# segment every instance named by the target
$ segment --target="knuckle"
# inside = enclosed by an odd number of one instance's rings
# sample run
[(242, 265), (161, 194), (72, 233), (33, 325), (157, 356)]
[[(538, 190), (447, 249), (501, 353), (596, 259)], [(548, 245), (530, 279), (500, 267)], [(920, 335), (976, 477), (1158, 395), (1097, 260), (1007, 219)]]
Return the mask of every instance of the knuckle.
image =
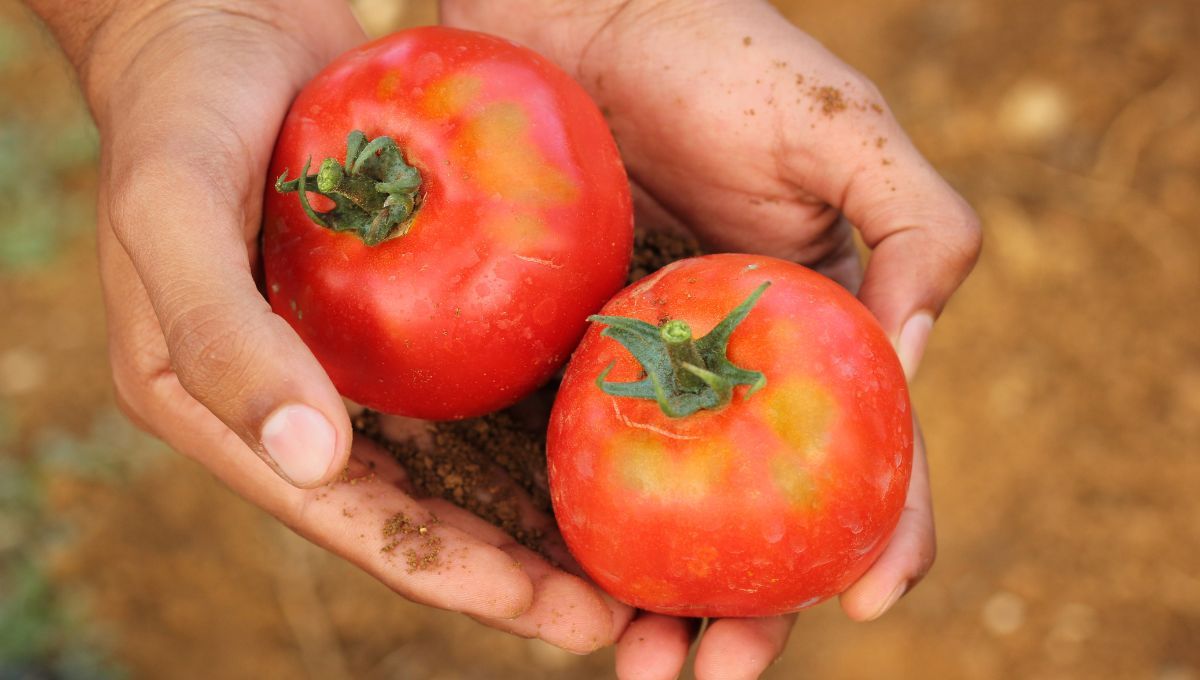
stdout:
[(118, 240), (131, 255), (135, 254), (139, 234), (149, 231), (144, 225), (162, 219), (168, 214), (169, 202), (175, 201), (181, 186), (199, 186), (191, 178), (193, 172), (176, 163), (168, 162), (157, 153), (113, 162), (119, 167), (113, 169), (109, 186), (107, 207), (113, 231)]
[[(153, 235), (165, 220), (179, 219), (200, 212), (239, 219), (245, 216), (237, 192), (230, 192), (227, 187), (247, 184), (248, 178), (239, 174), (244, 164), (232, 162), (244, 156), (247, 147), (231, 123), (193, 121), (186, 124), (195, 134), (174, 138), (171, 130), (160, 130), (152, 126), (133, 126), (108, 146), (129, 145), (128, 151), (113, 151), (108, 171), (107, 209), (115, 237), (136, 260), (140, 237)], [(195, 141), (195, 136), (202, 133), (205, 140), (201, 152)]]
[(214, 402), (235, 401), (253, 383), (255, 344), (250, 322), (238, 316), (242, 313), (232, 305), (211, 302), (188, 305), (173, 315), (165, 325), (165, 334), (172, 367), (186, 390), (207, 406), (215, 406)]
[(914, 583), (925, 577), (932, 568), (936, 560), (937, 554), (937, 544), (936, 537), (931, 534), (929, 539), (919, 550), (917, 556), (914, 573), (911, 580)]
[(927, 548), (922, 554), (919, 566), (919, 574), (923, 576), (930, 571), (936, 561), (938, 552), (936, 540), (931, 540)]
[(871, 80), (864, 75), (855, 71), (853, 77), (849, 79), (853, 87), (861, 91), (865, 99), (869, 102), (874, 103), (882, 107), (886, 108), (886, 101), (879, 87)]
[(979, 218), (973, 209), (963, 203), (956, 214), (952, 216), (954, 227), (947, 232), (946, 244), (953, 263), (960, 269), (967, 271), (973, 268), (979, 257), (982, 249), (983, 233)]

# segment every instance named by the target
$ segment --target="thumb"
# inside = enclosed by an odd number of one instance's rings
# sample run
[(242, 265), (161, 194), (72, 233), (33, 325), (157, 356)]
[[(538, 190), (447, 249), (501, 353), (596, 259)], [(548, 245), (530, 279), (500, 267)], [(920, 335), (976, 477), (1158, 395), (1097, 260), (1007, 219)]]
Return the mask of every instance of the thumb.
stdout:
[[(153, 307), (165, 338), (172, 368), (182, 386), (268, 462), (277, 473), (298, 487), (312, 487), (331, 480), (347, 463), (352, 435), (346, 410), (330, 379), (290, 326), (273, 313), (254, 283), (246, 234), (257, 234), (261, 185), (253, 179), (253, 169), (232, 171), (247, 175), (232, 180), (214, 171), (211, 156), (201, 156), (185, 143), (159, 146), (157, 151), (109, 164), (108, 216), (115, 235), (129, 255)], [(213, 149), (211, 136), (202, 148)]]

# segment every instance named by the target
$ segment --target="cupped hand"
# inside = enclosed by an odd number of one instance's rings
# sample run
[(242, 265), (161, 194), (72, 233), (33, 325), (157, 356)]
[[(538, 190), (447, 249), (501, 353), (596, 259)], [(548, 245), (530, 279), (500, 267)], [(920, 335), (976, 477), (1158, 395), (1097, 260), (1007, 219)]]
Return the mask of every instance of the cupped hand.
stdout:
[[(530, 45), (554, 59), (585, 85), (607, 114), (633, 183), (640, 220), (653, 226), (690, 229), (710, 251), (758, 252), (791, 259), (816, 268), (856, 292), (890, 335), (910, 379), (915, 373), (935, 317), (972, 268), (980, 248), (980, 230), (974, 213), (915, 149), (872, 84), (764, 3), (725, 0), (564, 3), (551, 0), (528, 0), (522, 13), (490, 3), (444, 1), (442, 18), (449, 23), (498, 33)], [(921, 578), (933, 563), (935, 539), (924, 444), (917, 428), (912, 479), (899, 525), (887, 548), (866, 574), (841, 596), (842, 607), (855, 621), (877, 618)], [(722, 619), (709, 624), (696, 653), (697, 678), (754, 678), (782, 652), (794, 616), (769, 619)], [(624, 678), (672, 678), (679, 673), (697, 628), (692, 621), (644, 614), (632, 622), (618, 643), (618, 674)], [(872, 253), (864, 271), (855, 246), (854, 227)]]
[[(302, 535), (349, 560), (411, 600), (465, 613), (491, 625), (582, 653), (610, 643), (632, 615), (579, 578), (558, 569), (481, 520), (438, 500), (415, 501), (396, 462), (368, 442), (355, 440), (345, 406), (324, 371), (290, 327), (270, 309), (256, 285), (258, 237), (266, 170), (278, 129), (293, 95), (322, 65), (365, 38), (344, 2), (275, 2), (58, 3), (39, 0), (35, 7), (48, 21), (76, 66), (102, 137), (97, 241), (109, 328), (110, 354), (119, 403), (133, 420), (201, 464), (247, 499), (267, 510)], [(82, 34), (69, 19), (84, 6), (116, 8)], [(415, 538), (388, 520), (402, 517), (426, 530)], [(435, 541), (437, 555), (425, 560), (426, 541)], [(412, 549), (419, 558), (416, 567), (404, 556)]]

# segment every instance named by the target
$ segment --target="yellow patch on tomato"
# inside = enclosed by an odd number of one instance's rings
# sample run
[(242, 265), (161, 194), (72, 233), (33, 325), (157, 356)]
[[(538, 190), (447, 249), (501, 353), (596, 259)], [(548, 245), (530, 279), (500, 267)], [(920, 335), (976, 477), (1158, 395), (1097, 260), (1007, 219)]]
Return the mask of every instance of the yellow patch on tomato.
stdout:
[(804, 459), (812, 461), (820, 460), (824, 455), (829, 433), (836, 407), (834, 399), (830, 393), (813, 380), (793, 379), (774, 386), (769, 386), (761, 400), (764, 421), (780, 438), (790, 451), (797, 453)]
[(465, 126), (455, 147), (459, 167), (470, 168), (469, 174), (483, 190), (507, 201), (541, 204), (565, 203), (574, 199), (579, 190), (572, 179), (545, 160), (529, 135), (529, 121), (523, 110), (516, 103), (498, 102), (489, 105)]
[(800, 344), (804, 337), (804, 331), (799, 324), (787, 319), (781, 318), (773, 321), (770, 325), (767, 337), (763, 344), (772, 347), (793, 347)]
[(795, 506), (812, 508), (816, 506), (816, 491), (814, 482), (808, 469), (802, 462), (787, 454), (780, 454), (772, 457), (769, 464), (771, 477), (775, 485), (786, 499)]
[(836, 404), (832, 395), (814, 380), (792, 379), (770, 387), (762, 397), (763, 420), (780, 439), (783, 445), (782, 450), (769, 458), (769, 474), (780, 493), (797, 507), (816, 507), (817, 493), (810, 466), (820, 462), (825, 457), (830, 428), (834, 419)]
[(674, 451), (659, 435), (648, 431), (631, 430), (617, 434), (610, 442), (610, 454), (619, 483), (637, 493), (665, 500), (687, 502), (701, 500), (714, 489), (727, 482), (735, 460), (734, 448), (726, 441), (692, 441)]
[(546, 224), (538, 215), (528, 212), (516, 212), (500, 216), (488, 224), (487, 232), (507, 249), (519, 254), (536, 252), (538, 246), (544, 242), (549, 234)]
[(482, 79), (477, 76), (455, 74), (438, 81), (428, 88), (423, 101), (425, 112), (432, 117), (449, 118), (459, 114), (470, 104), (478, 99), (483, 85)]
[(401, 71), (393, 69), (387, 72), (378, 82), (376, 88), (376, 98), (380, 100), (386, 100), (390, 99), (394, 96), (402, 78)]

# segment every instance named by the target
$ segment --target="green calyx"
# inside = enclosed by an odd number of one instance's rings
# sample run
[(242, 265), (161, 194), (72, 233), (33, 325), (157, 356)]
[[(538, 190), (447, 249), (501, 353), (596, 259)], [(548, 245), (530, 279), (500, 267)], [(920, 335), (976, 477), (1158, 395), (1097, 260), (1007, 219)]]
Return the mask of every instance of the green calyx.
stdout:
[[(390, 137), (382, 136), (368, 141), (363, 132), (355, 130), (347, 137), (347, 153), (344, 163), (332, 158), (325, 158), (316, 174), (308, 175), (311, 158), (307, 161), (296, 179), (288, 180), (286, 171), (276, 180), (275, 189), (281, 193), (296, 192), (306, 213), (313, 222), (334, 231), (354, 232), (367, 246), (374, 246), (389, 238), (407, 233), (417, 203), (421, 177), (417, 169), (407, 164), (395, 142)], [(316, 212), (310, 204), (307, 195), (310, 190), (334, 201), (335, 207), (325, 212)]]
[(683, 320), (670, 320), (657, 327), (641, 320), (624, 317), (593, 315), (587, 320), (607, 325), (602, 334), (619, 342), (640, 362), (646, 375), (641, 380), (621, 383), (606, 381), (614, 364), (610, 364), (597, 378), (596, 383), (604, 393), (614, 396), (656, 400), (667, 417), (678, 418), (688, 416), (702, 409), (718, 409), (731, 402), (734, 386), (747, 385), (746, 399), (766, 384), (766, 378), (761, 372), (743, 369), (732, 364), (727, 357), (727, 347), (731, 334), (745, 318), (770, 284), (769, 280), (762, 284), (704, 337), (693, 341), (691, 327)]

